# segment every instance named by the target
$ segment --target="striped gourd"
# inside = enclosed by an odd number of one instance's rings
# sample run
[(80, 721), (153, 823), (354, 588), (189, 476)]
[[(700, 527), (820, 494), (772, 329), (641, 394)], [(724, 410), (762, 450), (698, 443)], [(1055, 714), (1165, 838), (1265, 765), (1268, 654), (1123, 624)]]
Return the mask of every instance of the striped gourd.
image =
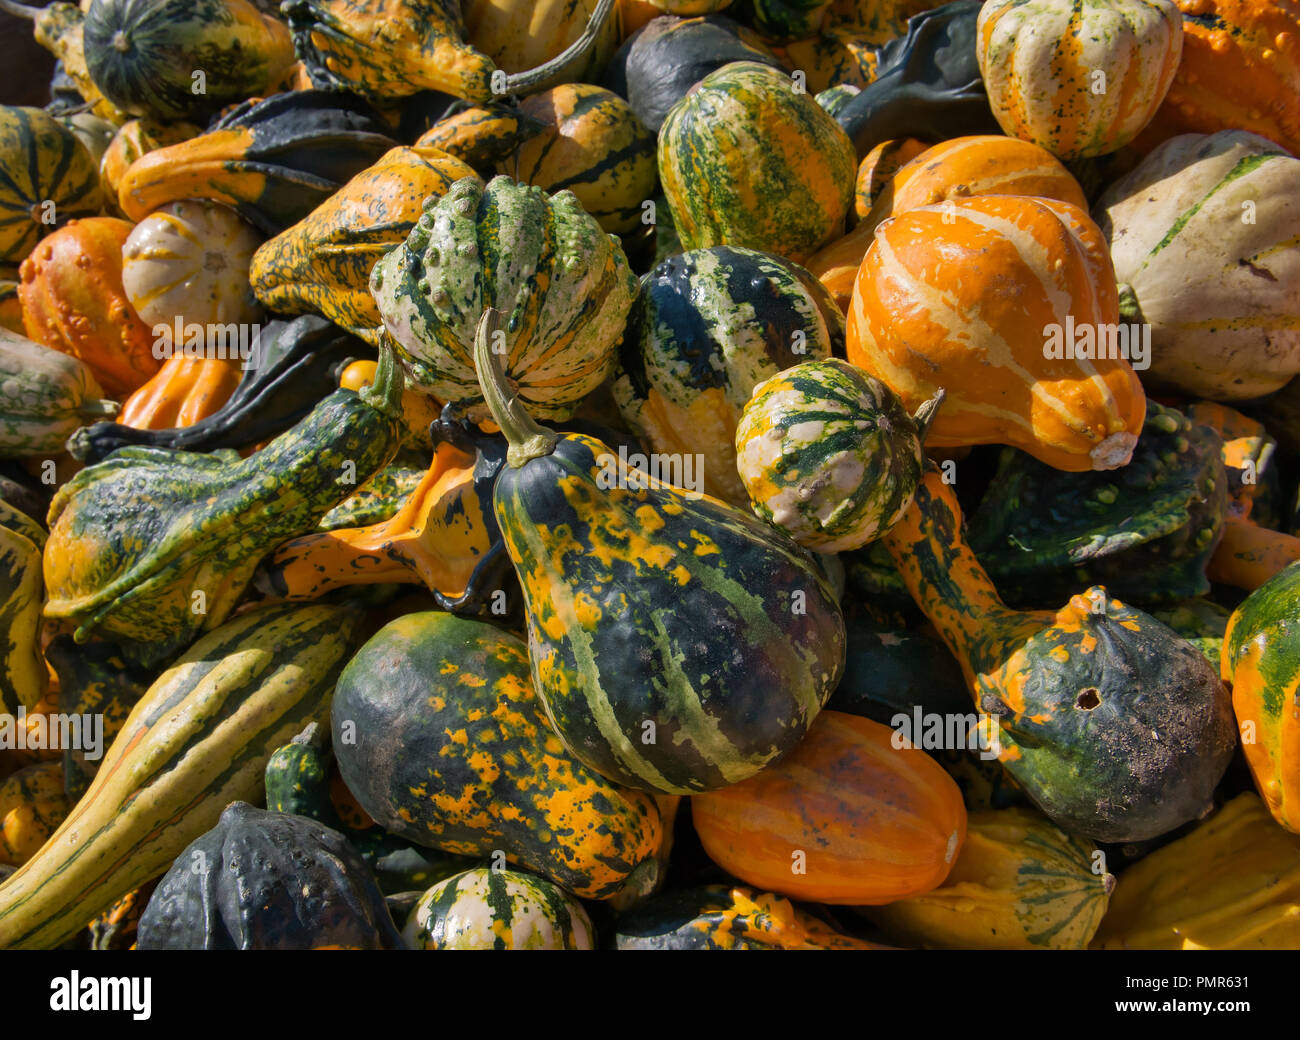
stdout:
[(612, 394), (627, 425), (656, 451), (666, 456), (699, 457), (704, 492), (747, 509), (745, 489), (737, 476), (734, 437), (741, 411), (759, 382), (804, 360), (818, 360), (843, 353), (844, 317), (817, 280), (802, 267), (773, 255), (741, 247), (718, 246), (667, 257), (643, 279), (620, 348)]
[(411, 912), (402, 934), (408, 947), (419, 950), (594, 950), (595, 931), (583, 906), (557, 886), (541, 878), (519, 872), (477, 868), (448, 878), (423, 894)]
[(472, 356), (475, 328), (484, 308), (492, 307), (508, 315), (497, 348), (504, 352), (507, 374), (525, 402), (539, 417), (566, 419), (581, 400), (604, 382), (614, 367), (616, 346), (637, 285), (618, 240), (602, 230), (570, 191), (553, 195), (498, 175), (485, 187), (477, 178), (459, 179), (441, 199), (431, 200), (407, 240), (376, 263), (369, 284), (383, 322), (413, 382), (441, 400), (467, 404), (467, 417), (476, 422), (486, 417)]
[(1101, 923), (1115, 882), (1112, 874), (1093, 872), (1093, 843), (1067, 835), (1032, 809), (976, 812), (969, 817), (966, 843), (944, 884), (930, 892), (872, 910), (871, 915), (896, 941), (912, 946), (957, 949), (1085, 949)]
[(497, 165), (508, 158), (522, 141), (544, 128), (534, 120), (524, 117), (519, 107), (496, 103), (454, 106), (452, 113), (441, 117), (413, 143), (416, 149), (437, 149), (462, 161), (480, 173), (494, 171)]
[(356, 614), (346, 606), (275, 606), (244, 614), (203, 638), (157, 679), (132, 711), (118, 737), (108, 750), (88, 791), (43, 848), (0, 887), (0, 949), (54, 948), (121, 896), (163, 872), (189, 843), (214, 826), (229, 802), (259, 798), (268, 757), (308, 723), (325, 718), (334, 681), (349, 652)]
[(1183, 52), (1182, 16), (1174, 0), (986, 0), (977, 23), (976, 53), (993, 113), (1006, 134), (1037, 143), (1064, 160), (1112, 153), (1130, 142), (1152, 119), (1169, 89)]
[(1300, 686), (1300, 649), (1294, 635), (1300, 619), (1300, 564), (1291, 564), (1253, 592), (1232, 614), (1225, 634), (1220, 663), (1222, 677), (1232, 691), (1233, 707), (1242, 736), (1243, 751), (1258, 788), (1270, 812), (1281, 825), (1300, 834), (1300, 720), (1294, 707)]
[(44, 586), (42, 571), (42, 554), (46, 541), (45, 533), (38, 523), (0, 499), (0, 630), (3, 634), (0, 657), (0, 713), (12, 715), (19, 705), (32, 709), (47, 692), (48, 674), (40, 643)]
[(591, 84), (566, 84), (526, 98), (519, 107), (522, 115), (538, 121), (544, 129), (520, 144), (497, 170), (517, 180), (551, 192), (570, 190), (607, 233), (624, 234), (642, 225), (642, 203), (654, 196), (656, 181), (656, 140), (642, 125), (627, 102), (610, 91)]
[(1117, 349), (1119, 301), (1105, 240), (1083, 210), (1045, 197), (981, 196), (910, 209), (880, 225), (856, 279), (847, 326), (847, 359), (886, 383), (912, 412), (937, 392), (940, 372), (948, 396), (927, 437), (931, 448), (1002, 442), (1019, 448), (1055, 468), (1072, 472), (1113, 469), (1128, 463), (1145, 415), (1145, 398), (1136, 373)]
[[(894, 525), (910, 504), (923, 468), (922, 436), (925, 417), (911, 418), (887, 386), (846, 362), (833, 358), (824, 361), (803, 363), (760, 383), (743, 412), (736, 431), (737, 468), (756, 515), (784, 530), (801, 545), (827, 553), (858, 549)], [(937, 402), (924, 410), (932, 415)]]
[(474, 349), (491, 413), (511, 445), (494, 490), (495, 514), (524, 594), (534, 684), (556, 732), (579, 760), (620, 784), (675, 795), (714, 789), (750, 777), (796, 745), (833, 690), (844, 665), (844, 624), (833, 592), (804, 550), (769, 525), (710, 496), (682, 490), (633, 468), (607, 445), (583, 434), (555, 434), (532, 421), (508, 389), (488, 344), (499, 315), (489, 310), (480, 326)]
[(61, 455), (66, 440), (78, 427), (110, 418), (118, 412), (117, 402), (107, 400), (89, 368), (73, 357), (0, 329), (0, 458)]
[(784, 73), (756, 62), (735, 62), (709, 74), (670, 111), (659, 133), (658, 164), (662, 186), (683, 246), (688, 249), (726, 244), (763, 250), (801, 262), (828, 241), (841, 234), (852, 199), (857, 162), (853, 144), (834, 119)]
[(17, 263), (26, 257), (41, 238), (67, 219), (95, 215), (104, 204), (95, 161), (71, 130), (40, 109), (0, 105), (0, 262)]
[(1261, 136), (1230, 129), (1210, 135), (1184, 134), (1158, 147), (1099, 199), (1094, 209), (1110, 250), (1121, 292), (1121, 320), (1150, 325), (1151, 365), (1147, 380), (1177, 394), (1223, 401), (1247, 400), (1278, 390), (1300, 370), (1300, 314), (1295, 303), (1300, 290), (1300, 161)]

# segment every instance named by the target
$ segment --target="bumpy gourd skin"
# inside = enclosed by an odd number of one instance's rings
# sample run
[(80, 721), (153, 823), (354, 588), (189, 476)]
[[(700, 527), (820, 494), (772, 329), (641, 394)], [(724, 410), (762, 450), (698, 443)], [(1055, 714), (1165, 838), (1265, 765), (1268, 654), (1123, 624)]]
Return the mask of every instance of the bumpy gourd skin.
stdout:
[(133, 657), (158, 661), (225, 620), (252, 577), (260, 558), (281, 541), (313, 531), (322, 516), (390, 462), (400, 443), (400, 375), (386, 350), (374, 386), (359, 393), (342, 388), (323, 400), (302, 422), (245, 460), (228, 450), (202, 455), (160, 448), (130, 447), (117, 450), (103, 462), (81, 471), (58, 491), (51, 505), (49, 551), (45, 553), (46, 617), (74, 619), (79, 642), (96, 632), (125, 642)]

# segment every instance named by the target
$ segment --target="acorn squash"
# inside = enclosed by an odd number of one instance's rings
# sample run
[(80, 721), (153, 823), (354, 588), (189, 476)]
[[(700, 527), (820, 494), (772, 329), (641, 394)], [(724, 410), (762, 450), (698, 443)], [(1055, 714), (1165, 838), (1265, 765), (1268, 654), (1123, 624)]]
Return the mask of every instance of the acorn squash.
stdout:
[(90, 369), (76, 358), (0, 329), (0, 457), (6, 458), (56, 455), (61, 453), (67, 437), (81, 425), (117, 414), (117, 402), (104, 399), (103, 393)]
[(571, 752), (591, 768), (625, 785), (668, 794), (687, 794), (735, 783), (761, 770), (798, 742), (834, 688), (843, 667), (844, 627), (834, 593), (802, 548), (755, 518), (716, 499), (681, 490), (632, 468), (605, 443), (581, 434), (559, 435), (536, 424), (510, 390), (489, 345), (500, 315), (489, 309), (476, 335), (475, 356), (489, 409), (511, 446), (493, 492), (496, 517), (523, 590), (534, 684), (552, 725)]

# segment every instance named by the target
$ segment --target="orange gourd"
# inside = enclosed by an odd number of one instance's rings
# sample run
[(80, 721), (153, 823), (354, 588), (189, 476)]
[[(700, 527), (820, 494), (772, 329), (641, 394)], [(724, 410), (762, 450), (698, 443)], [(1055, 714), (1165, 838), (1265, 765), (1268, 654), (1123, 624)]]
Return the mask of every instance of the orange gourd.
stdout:
[(118, 423), (138, 429), (159, 429), (187, 427), (215, 413), (225, 404), (238, 386), (243, 376), (240, 358), (229, 359), (190, 357), (175, 352), (152, 378), (127, 398), (117, 419)]

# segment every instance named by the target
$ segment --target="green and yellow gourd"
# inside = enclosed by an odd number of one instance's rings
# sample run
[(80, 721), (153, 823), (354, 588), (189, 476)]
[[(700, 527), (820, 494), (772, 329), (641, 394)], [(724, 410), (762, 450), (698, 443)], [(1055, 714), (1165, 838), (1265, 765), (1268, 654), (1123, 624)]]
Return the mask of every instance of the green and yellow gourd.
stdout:
[(412, 382), (443, 401), (461, 402), (474, 422), (486, 417), (472, 356), (476, 326), (485, 308), (496, 308), (507, 316), (493, 349), (503, 351), (507, 375), (526, 404), (542, 418), (569, 418), (579, 401), (603, 383), (614, 367), (616, 346), (637, 285), (618, 240), (602, 230), (570, 191), (550, 195), (500, 175), (484, 186), (476, 177), (461, 179), (440, 199), (430, 199), (407, 240), (376, 263), (370, 285), (379, 313)]
[(258, 797), (268, 756), (310, 722), (325, 718), (334, 681), (349, 652), (358, 613), (347, 607), (317, 605), (273, 607), (247, 613), (204, 637), (162, 674), (139, 701), (103, 761), (89, 790), (46, 844), (0, 888), (0, 949), (52, 948), (69, 938), (118, 898), (164, 871), (191, 841), (213, 826), (229, 802)]
[(1125, 842), (1154, 838), (1200, 816), (1211, 805), (1211, 797), (1232, 756), (1236, 741), (1228, 694), (1204, 655), (1156, 619), (1109, 596), (1101, 585), (1077, 594), (1060, 611), (1015, 611), (1007, 608), (961, 533), (962, 514), (953, 489), (932, 469), (923, 478), (911, 508), (883, 540), (911, 593), (961, 664), (979, 711), (997, 716), (1001, 765), (1048, 817), (1065, 831), (1102, 841)]
[(0, 457), (54, 456), (62, 453), (67, 437), (81, 426), (113, 417), (118, 411), (117, 403), (106, 398), (90, 369), (76, 358), (0, 328)]
[(455, 105), (416, 140), (413, 146), (417, 149), (437, 149), (463, 161), (482, 176), (493, 176), (499, 163), (506, 161), (519, 145), (544, 129), (544, 125), (535, 119), (524, 115), (519, 107), (497, 102), (481, 104), (462, 103)]
[(102, 462), (82, 470), (59, 489), (50, 507), (50, 551), (45, 554), (46, 616), (73, 620), (79, 642), (96, 632), (128, 643), (129, 653), (143, 661), (161, 660), (225, 620), (245, 590), (262, 556), (283, 540), (313, 531), (321, 517), (387, 464), (400, 444), (400, 373), (388, 350), (382, 351), (376, 382), (359, 393), (341, 388), (323, 399), (303, 421), (245, 460), (229, 448), (206, 455), (163, 448), (125, 446)]
[(521, 872), (476, 868), (445, 880), (422, 895), (406, 922), (402, 937), (410, 948), (420, 950), (590, 950), (595, 948), (595, 931), (583, 906), (553, 883)]
[(661, 836), (660, 810), (652, 796), (618, 787), (574, 758), (549, 729), (529, 679), (528, 650), (520, 639), (490, 624), (439, 612), (407, 614), (381, 629), (355, 656), (339, 679), (332, 712), (333, 746), (342, 779), (364, 810), (387, 831), (420, 845), (467, 856), (491, 856), (500, 851), (507, 860), (544, 876), (585, 898), (601, 899), (613, 896), (642, 865), (653, 871)]
[(48, 672), (40, 648), (41, 616), (44, 588), (41, 565), (47, 535), (36, 522), (6, 502), (0, 499), (0, 631), (4, 634), (0, 649), (0, 714), (13, 715), (20, 705), (30, 710), (42, 699), (48, 687)]
[(553, 727), (574, 754), (593, 769), (630, 787), (683, 795), (716, 788), (750, 777), (797, 743), (834, 688), (844, 665), (845, 626), (833, 593), (803, 550), (753, 517), (707, 496), (688, 493), (632, 469), (604, 443), (579, 434), (558, 435), (535, 424), (508, 386), (489, 346), (500, 315), (488, 310), (479, 327), (474, 351), (486, 401), (511, 446), (494, 490), (495, 516), (522, 587), (528, 623), (533, 680)]
[(21, 866), (41, 848), (67, 815), (72, 805), (64, 793), (63, 764), (57, 761), (45, 761), (26, 766), (7, 777), (0, 785), (0, 865)]

